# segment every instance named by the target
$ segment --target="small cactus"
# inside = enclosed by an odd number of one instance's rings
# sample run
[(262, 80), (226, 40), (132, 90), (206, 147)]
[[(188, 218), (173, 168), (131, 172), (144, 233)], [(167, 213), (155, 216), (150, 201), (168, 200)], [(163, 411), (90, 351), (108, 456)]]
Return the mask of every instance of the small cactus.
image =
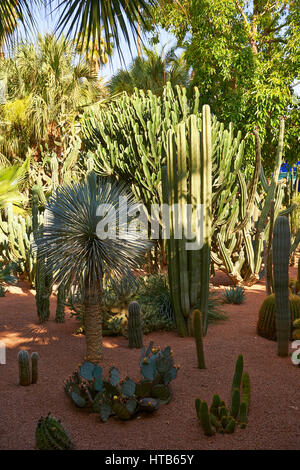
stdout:
[(23, 386), (27, 386), (31, 384), (30, 375), (29, 353), (25, 350), (20, 350), (18, 354), (19, 374), (19, 384)]
[(201, 312), (199, 309), (195, 309), (193, 313), (193, 328), (195, 339), (197, 352), (198, 368), (202, 369), (206, 369), (205, 363), (203, 345), (202, 321), (202, 317)]
[(130, 348), (142, 348), (143, 346), (142, 326), (141, 321), (141, 311), (139, 303), (134, 301), (129, 304), (128, 311), (128, 339)]
[(203, 429), (206, 436), (212, 436), (216, 433), (215, 432), (212, 426), (210, 414), (209, 414), (207, 402), (203, 401), (202, 400), (200, 407), (200, 421)]
[(39, 450), (69, 450), (75, 448), (70, 438), (59, 420), (51, 416), (50, 412), (46, 417), (41, 417), (38, 422), (35, 435), (36, 437), (36, 445)]
[(39, 357), (37, 352), (32, 352), (31, 357), (32, 375), (31, 382), (32, 384), (36, 384), (38, 379), (38, 359)]

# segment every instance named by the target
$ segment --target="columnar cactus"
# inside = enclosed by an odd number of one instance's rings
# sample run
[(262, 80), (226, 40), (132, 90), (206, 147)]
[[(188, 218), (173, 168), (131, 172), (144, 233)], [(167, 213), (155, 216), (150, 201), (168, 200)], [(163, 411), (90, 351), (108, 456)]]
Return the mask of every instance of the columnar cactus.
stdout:
[(128, 339), (130, 348), (143, 348), (143, 338), (141, 320), (141, 311), (140, 306), (138, 302), (134, 301), (129, 304), (128, 311)]
[(65, 321), (65, 298), (66, 296), (65, 287), (62, 283), (58, 288), (57, 293), (57, 306), (56, 311), (55, 322), (60, 323), (64, 323)]
[(32, 384), (36, 384), (38, 379), (38, 361), (39, 357), (37, 352), (32, 352), (31, 357), (31, 368), (32, 366), (31, 382)]
[(18, 354), (19, 375), (19, 384), (23, 386), (27, 386), (31, 384), (30, 370), (29, 355), (27, 351), (25, 350), (21, 350)]
[(35, 434), (36, 438), (36, 445), (39, 450), (70, 450), (74, 448), (74, 445), (71, 440), (68, 434), (62, 425), (60, 421), (53, 417), (52, 417), (50, 413), (45, 417), (42, 417), (39, 419)]
[[(211, 162), (212, 154), (211, 131), (211, 118), (209, 105), (202, 108), (201, 140), (198, 125), (198, 119), (196, 115), (191, 115), (188, 120), (187, 130), (185, 122), (178, 124), (177, 131), (169, 130), (167, 134), (167, 175), (163, 172), (163, 192), (165, 201), (169, 206), (170, 236), (168, 243), (168, 260), (169, 280), (172, 296), (177, 327), (180, 334), (184, 336), (193, 334), (193, 309), (198, 301), (201, 308), (204, 334), (206, 333), (208, 316), (208, 302), (209, 282), (211, 219), (212, 203)], [(193, 249), (187, 249), (188, 233), (189, 227), (196, 236)], [(191, 204), (192, 210), (190, 221), (187, 212), (187, 204)], [(199, 213), (199, 207), (203, 207), (203, 214)], [(199, 240), (201, 231), (203, 235), (203, 240)], [(199, 223), (204, 224), (200, 229)], [(190, 165), (191, 171), (187, 172)]]
[(276, 309), (275, 313), (277, 334), (277, 352), (279, 356), (287, 356), (288, 354), (290, 330), (290, 317), (289, 294), (289, 278), (288, 274), (289, 266), (290, 246), (291, 248), (289, 220), (283, 216), (278, 216), (274, 224), (273, 245), (273, 268), (274, 288)]
[[(39, 251), (37, 251), (36, 276), (35, 283), (36, 291), (36, 295), (35, 297), (38, 317), (41, 323), (47, 321), (50, 316), (50, 303), (49, 299), (50, 297), (49, 276), (46, 274), (45, 261), (39, 257)], [(32, 191), (32, 218), (34, 238), (36, 234), (39, 228), (38, 216), (39, 186), (33, 186)]]
[(205, 363), (203, 344), (202, 327), (202, 323), (201, 312), (199, 309), (195, 309), (193, 313), (193, 328), (196, 345), (197, 355), (198, 364), (198, 368), (202, 369), (206, 368)]

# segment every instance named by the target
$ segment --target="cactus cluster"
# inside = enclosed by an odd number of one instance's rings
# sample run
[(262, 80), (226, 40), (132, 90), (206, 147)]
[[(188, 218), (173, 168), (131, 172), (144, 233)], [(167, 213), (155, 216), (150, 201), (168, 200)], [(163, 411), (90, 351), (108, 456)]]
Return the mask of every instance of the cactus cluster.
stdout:
[(38, 359), (39, 357), (37, 352), (32, 352), (31, 357), (31, 372), (30, 369), (30, 361), (28, 352), (25, 350), (21, 350), (18, 354), (19, 379), (19, 384), (23, 386), (28, 386), (28, 385), (37, 383), (38, 377)]
[(36, 440), (36, 447), (40, 450), (70, 450), (74, 449), (74, 445), (71, 440), (68, 434), (62, 425), (60, 421), (55, 418), (49, 413), (46, 417), (41, 417), (38, 422), (35, 434)]
[(36, 257), (33, 248), (33, 240), (32, 220), (30, 216), (14, 215), (11, 202), (6, 209), (6, 220), (2, 220), (4, 215), (0, 214), (0, 248), (1, 256), (5, 263), (14, 263), (17, 267), (18, 271), (23, 273), (25, 277), (29, 282), (34, 283), (36, 267)]
[[(193, 309), (199, 301), (202, 314), (203, 328), (205, 335), (208, 322), (208, 304), (211, 232), (212, 194), (212, 139), (210, 106), (203, 106), (201, 124), (201, 135), (199, 130), (198, 119), (196, 115), (191, 115), (186, 122), (181, 122), (177, 127), (177, 133), (170, 129), (167, 134), (167, 167), (163, 169), (162, 178), (164, 202), (169, 208), (170, 235), (167, 243), (169, 283), (172, 297), (177, 329), (182, 336), (193, 335)], [(188, 228), (191, 228), (193, 234), (197, 234), (193, 249), (189, 250), (186, 245), (192, 241), (187, 238)], [(199, 206), (204, 210), (202, 216), (205, 223), (203, 229), (203, 240), (200, 241), (199, 215)], [(190, 215), (191, 219), (189, 224), (186, 208), (188, 203), (193, 210)]]
[(172, 353), (170, 348), (166, 348), (162, 351), (153, 348), (153, 343), (151, 342), (147, 349), (143, 348), (142, 355), (140, 363), (142, 378), (138, 383), (127, 377), (123, 380), (120, 380), (120, 375), (117, 368), (111, 366), (108, 379), (103, 378), (103, 371), (101, 367), (85, 361), (74, 374), (65, 381), (65, 391), (78, 408), (89, 408), (92, 412), (99, 413), (100, 417), (103, 422), (107, 421), (110, 416), (115, 416), (122, 420), (128, 420), (137, 415), (138, 412), (143, 411), (153, 412), (157, 410), (161, 404), (169, 403), (172, 397), (172, 393), (169, 384), (177, 375), (177, 370), (173, 365)]
[[(275, 300), (275, 296), (276, 295), (272, 294), (266, 297), (259, 311), (257, 326), (257, 334), (265, 338), (275, 341), (277, 340), (276, 327), (276, 318), (275, 314), (276, 308)], [(300, 297), (296, 295), (290, 294), (289, 297), (289, 309), (290, 313), (291, 323), (300, 318)], [(289, 339), (293, 338), (292, 337), (292, 333), (290, 329)]]
[(234, 286), (236, 287), (230, 287), (229, 289), (225, 289), (224, 294), (224, 301), (227, 303), (236, 304), (240, 304), (244, 302), (245, 298), (245, 292), (244, 288), (239, 286)]
[(213, 436), (216, 432), (225, 433), (233, 433), (238, 423), (243, 430), (247, 426), (248, 420), (248, 413), (250, 402), (250, 380), (248, 372), (243, 372), (244, 361), (242, 355), (239, 355), (236, 362), (235, 371), (232, 384), (230, 406), (227, 408), (225, 403), (218, 394), (214, 394), (211, 406), (209, 408), (206, 401), (204, 401), (197, 397), (195, 400), (196, 413), (204, 432), (205, 436)]

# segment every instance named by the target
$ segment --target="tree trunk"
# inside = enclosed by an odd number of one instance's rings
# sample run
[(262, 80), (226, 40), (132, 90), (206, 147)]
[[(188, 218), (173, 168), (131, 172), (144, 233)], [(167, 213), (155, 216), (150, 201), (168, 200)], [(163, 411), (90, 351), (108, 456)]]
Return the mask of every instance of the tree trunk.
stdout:
[(100, 304), (96, 297), (90, 297), (90, 296), (85, 299), (84, 306), (84, 320), (86, 343), (87, 352), (86, 355), (86, 360), (98, 365), (102, 358), (102, 313)]

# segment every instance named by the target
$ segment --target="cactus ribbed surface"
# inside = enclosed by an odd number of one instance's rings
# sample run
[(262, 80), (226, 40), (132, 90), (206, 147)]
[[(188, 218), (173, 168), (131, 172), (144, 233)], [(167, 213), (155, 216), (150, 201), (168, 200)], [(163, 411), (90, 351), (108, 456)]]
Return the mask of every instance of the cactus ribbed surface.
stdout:
[[(49, 278), (46, 274), (45, 264), (45, 260), (39, 258), (39, 252), (37, 252), (36, 273), (35, 285), (36, 289), (36, 297), (35, 295), (37, 312), (39, 320), (42, 323), (48, 320), (50, 316), (50, 293)], [(38, 213), (39, 187), (35, 185), (32, 189), (32, 215), (33, 231), (35, 237), (37, 232), (39, 228)]]
[[(276, 341), (277, 337), (276, 332), (276, 319), (275, 312), (276, 308), (275, 303), (275, 295), (273, 294), (265, 298), (259, 312), (259, 316), (257, 324), (257, 331), (258, 335), (268, 339)], [(296, 320), (300, 318), (300, 297), (297, 295), (289, 294), (289, 302), (291, 323)], [(291, 329), (292, 329), (290, 324), (290, 330), (289, 339), (292, 339)]]
[(45, 417), (42, 417), (39, 419), (35, 434), (36, 438), (36, 445), (39, 450), (70, 450), (74, 448), (74, 445), (71, 440), (60, 421), (53, 417), (52, 417), (50, 413)]
[(140, 306), (138, 302), (134, 301), (129, 304), (128, 309), (128, 339), (130, 348), (143, 348), (143, 339), (141, 319), (141, 311)]
[(27, 386), (30, 385), (31, 381), (30, 370), (29, 355), (27, 351), (25, 350), (20, 350), (18, 354), (19, 375), (19, 384), (23, 386)]
[(207, 402), (203, 401), (202, 400), (200, 407), (200, 421), (203, 429), (206, 436), (211, 436), (215, 434), (215, 432), (212, 426), (211, 420), (208, 408)]
[(206, 369), (205, 362), (203, 345), (202, 324), (202, 319), (201, 312), (198, 308), (193, 311), (193, 328), (196, 345), (197, 355), (198, 364), (198, 368), (202, 369)]
[(55, 322), (60, 323), (64, 323), (65, 321), (65, 304), (66, 296), (65, 287), (62, 283), (58, 288), (57, 293), (57, 306), (56, 311)]
[[(204, 106), (202, 110), (202, 129), (200, 134), (198, 126), (198, 119), (196, 115), (189, 116), (187, 123), (183, 122), (178, 125), (176, 134), (173, 130), (168, 130), (167, 147), (167, 174), (163, 178), (163, 186), (164, 202), (168, 201), (169, 206), (170, 236), (168, 243), (168, 260), (169, 278), (177, 328), (181, 336), (193, 335), (193, 309), (198, 301), (201, 307), (204, 333), (207, 327), (210, 259), (211, 209), (212, 200), (211, 164), (211, 121), (210, 110), (208, 106)], [(186, 244), (191, 244), (190, 227), (195, 238), (193, 250)], [(191, 215), (187, 213), (187, 203), (192, 209)], [(203, 214), (199, 213), (202, 204)]]
[(290, 330), (290, 318), (289, 295), (289, 277), (288, 273), (289, 269), (289, 260), (291, 243), (290, 240), (290, 230), (288, 218), (280, 215), (275, 221), (273, 235), (273, 272), (274, 284), (275, 302), (276, 308), (275, 312), (277, 336), (277, 352), (279, 356), (288, 356)]
[(38, 361), (39, 357), (37, 352), (32, 352), (31, 357), (31, 366), (32, 370), (31, 377), (31, 382), (32, 384), (36, 384), (38, 379)]

